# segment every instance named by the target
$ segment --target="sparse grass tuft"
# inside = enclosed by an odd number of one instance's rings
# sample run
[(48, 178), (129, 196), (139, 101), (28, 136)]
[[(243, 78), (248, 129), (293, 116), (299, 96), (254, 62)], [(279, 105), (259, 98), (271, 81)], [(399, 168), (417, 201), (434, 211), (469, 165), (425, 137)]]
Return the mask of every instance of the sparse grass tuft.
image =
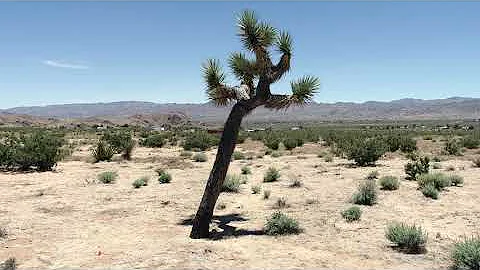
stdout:
[(7, 230), (4, 228), (0, 228), (0, 239), (2, 239), (7, 238), (8, 234)]
[(402, 223), (393, 223), (388, 226), (386, 233), (386, 238), (397, 246), (402, 252), (415, 254), (417, 253), (421, 253), (424, 251), (427, 240), (427, 236), (420, 226), (413, 225), (409, 225)]
[(247, 175), (252, 173), (251, 170), (252, 169), (248, 166), (244, 166), (241, 168), (241, 172), (243, 175)]
[(358, 186), (358, 191), (354, 194), (352, 199), (353, 203), (361, 205), (372, 205), (376, 203), (377, 198), (377, 194), (376, 185), (375, 181), (370, 181), (368, 180)]
[(375, 170), (376, 171), (371, 171), (366, 177), (365, 179), (369, 180), (373, 180), (378, 179), (379, 175), (379, 172)]
[(259, 185), (254, 185), (256, 186), (252, 186), (251, 189), (253, 194), (257, 194), (260, 193), (261, 189), (261, 186)]
[(480, 237), (476, 236), (478, 237), (473, 237), (462, 242), (456, 243), (454, 249), (452, 253), (452, 258), (454, 262), (455, 269), (472, 270), (480, 270)]
[(191, 151), (185, 151), (187, 150), (183, 151), (180, 153), (180, 157), (187, 158), (191, 158), (193, 154)]
[(435, 188), (434, 184), (427, 184), (426, 186), (422, 187), (421, 192), (422, 190), (422, 194), (426, 197), (428, 197), (436, 200), (437, 198), (438, 200), (438, 193), (439, 193), (437, 189)]
[(145, 176), (144, 177), (137, 179), (132, 183), (132, 186), (135, 188), (139, 188), (143, 186), (147, 186), (148, 185), (149, 177)]
[(228, 174), (226, 177), (222, 186), (222, 192), (226, 192), (235, 193), (239, 192), (240, 186), (242, 184), (246, 181), (243, 176), (234, 174), (232, 175)]
[(264, 190), (263, 197), (264, 200), (268, 200), (271, 194), (271, 191), (269, 190)]
[(242, 160), (246, 158), (244, 153), (239, 151), (235, 151), (232, 156), (233, 159), (236, 160)]
[(278, 198), (273, 207), (273, 208), (278, 209), (286, 208), (290, 206), (287, 203), (287, 202), (286, 198), (282, 197), (280, 198)]
[(459, 186), (463, 185), (464, 181), (463, 177), (462, 177), (458, 175), (450, 175), (446, 177), (448, 178), (448, 180), (451, 184), (451, 186)]
[(199, 153), (197, 153), (193, 155), (192, 159), (196, 162), (206, 162), (208, 159), (207, 155), (205, 153), (201, 152)]
[(303, 184), (300, 180), (296, 179), (294, 179), (290, 185), (289, 186), (289, 187), (294, 188), (298, 188), (302, 186)]
[(113, 171), (108, 171), (100, 173), (97, 177), (98, 181), (105, 184), (110, 184), (115, 183), (117, 176), (118, 178), (118, 173)]
[(360, 219), (362, 213), (361, 209), (357, 206), (353, 206), (345, 210), (341, 213), (342, 217), (348, 222), (356, 221)]
[(452, 185), (451, 184), (450, 179), (445, 175), (441, 173), (429, 173), (427, 174), (423, 174), (419, 176), (418, 175), (417, 181), (421, 189), (426, 186), (431, 184), (432, 185), (439, 191), (441, 191), (445, 188)]
[(272, 182), (277, 181), (280, 177), (281, 176), (279, 170), (273, 167), (269, 167), (267, 171), (264, 176), (264, 182)]
[(291, 218), (280, 212), (275, 212), (267, 221), (266, 225), (264, 230), (267, 235), (278, 235), (297, 234), (301, 232), (301, 230), (298, 223), (295, 219)]
[(385, 176), (380, 179), (379, 182), (382, 190), (397, 190), (399, 187), (400, 183), (397, 177), (393, 176)]

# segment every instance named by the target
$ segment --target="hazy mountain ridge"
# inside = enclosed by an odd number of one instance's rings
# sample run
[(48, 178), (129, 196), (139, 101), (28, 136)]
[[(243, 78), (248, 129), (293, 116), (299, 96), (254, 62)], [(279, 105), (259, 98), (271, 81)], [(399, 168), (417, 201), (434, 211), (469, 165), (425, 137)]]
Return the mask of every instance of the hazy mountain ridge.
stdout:
[[(259, 122), (314, 121), (353, 120), (378, 120), (427, 119), (475, 119), (480, 118), (480, 98), (453, 97), (445, 99), (426, 100), (416, 99), (401, 99), (388, 102), (372, 101), (361, 103), (344, 102), (332, 103), (314, 103), (301, 107), (296, 107), (276, 112), (261, 107), (257, 109), (245, 120)], [(0, 113), (4, 113), (66, 119), (73, 118), (85, 118), (115, 116), (115, 118), (130, 117), (134, 115), (181, 115), (199, 122), (223, 122), (227, 116), (229, 108), (217, 107), (210, 103), (196, 104), (159, 103), (135, 101), (120, 101), (122, 102), (74, 104), (22, 107), (0, 110)]]

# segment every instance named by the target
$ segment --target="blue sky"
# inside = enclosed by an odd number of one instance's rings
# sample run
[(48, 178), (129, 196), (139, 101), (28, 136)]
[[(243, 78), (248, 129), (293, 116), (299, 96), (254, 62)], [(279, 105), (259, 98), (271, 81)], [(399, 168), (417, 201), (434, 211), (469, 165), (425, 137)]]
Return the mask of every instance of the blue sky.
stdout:
[(246, 8), (255, 10), (260, 17), (267, 20), (280, 29), (287, 29), (294, 38), (294, 52), (293, 69), (283, 81), (273, 86), (275, 92), (289, 93), (289, 81), (304, 74), (316, 75), (322, 80), (321, 90), (314, 99), (319, 102), (386, 100), (405, 98), (429, 99), (456, 96), (480, 97), (480, 2), (229, 2), (0, 2), (0, 108), (31, 105), (132, 100), (186, 103), (206, 101), (200, 68), (201, 62), (210, 57), (225, 60), (230, 52), (242, 49), (236, 35), (235, 14)]

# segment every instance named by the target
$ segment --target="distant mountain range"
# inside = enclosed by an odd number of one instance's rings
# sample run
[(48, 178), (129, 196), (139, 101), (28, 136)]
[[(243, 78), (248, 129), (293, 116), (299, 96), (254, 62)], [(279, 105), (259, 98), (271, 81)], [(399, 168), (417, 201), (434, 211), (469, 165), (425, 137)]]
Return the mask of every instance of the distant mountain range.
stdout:
[[(333, 103), (312, 103), (302, 107), (291, 108), (285, 111), (271, 111), (262, 107), (255, 110), (246, 120), (250, 122), (293, 122), (316, 121), (355, 120), (395, 120), (436, 119), (450, 120), (459, 119), (480, 119), (480, 98), (453, 97), (445, 99), (426, 100), (416, 99), (404, 99), (387, 102), (370, 101), (362, 103), (341, 102)], [(229, 107), (217, 107), (210, 103), (196, 104), (180, 104), (172, 103), (162, 104), (149, 102), (129, 101), (122, 102), (56, 105), (25, 107), (17, 107), (4, 110), (0, 110), (0, 116), (15, 116), (21, 115), (31, 121), (31, 117), (50, 118), (50, 121), (70, 119), (76, 119), (80, 121), (88, 119), (92, 120), (111, 119), (138, 119), (147, 114), (151, 118), (160, 117), (161, 121), (169, 121), (167, 116), (184, 118), (195, 122), (218, 123), (225, 121), (229, 111)]]

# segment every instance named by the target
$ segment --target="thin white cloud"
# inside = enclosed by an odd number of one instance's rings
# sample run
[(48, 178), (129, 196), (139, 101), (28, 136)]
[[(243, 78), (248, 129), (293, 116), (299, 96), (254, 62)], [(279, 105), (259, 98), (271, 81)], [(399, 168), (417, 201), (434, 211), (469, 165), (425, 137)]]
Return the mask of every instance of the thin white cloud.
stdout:
[(60, 61), (52, 60), (46, 60), (42, 63), (48, 66), (59, 68), (74, 69), (89, 69), (89, 66), (78, 64), (64, 62)]

